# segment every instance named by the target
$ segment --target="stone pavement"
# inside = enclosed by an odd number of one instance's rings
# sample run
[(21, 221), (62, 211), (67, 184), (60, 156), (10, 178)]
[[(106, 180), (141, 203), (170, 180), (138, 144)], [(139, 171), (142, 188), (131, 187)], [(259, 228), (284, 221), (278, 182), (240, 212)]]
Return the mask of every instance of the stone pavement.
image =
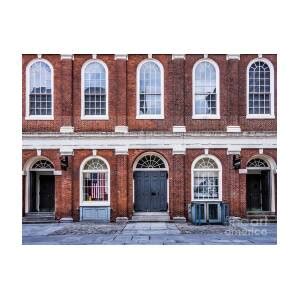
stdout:
[(205, 245), (269, 245), (275, 245), (277, 242), (277, 228), (276, 224), (260, 224), (258, 225), (246, 223), (232, 224), (228, 226), (218, 225), (207, 225), (197, 226), (186, 223), (133, 223), (121, 224), (111, 223), (107, 224), (95, 223), (61, 223), (39, 224), (23, 224), (23, 245), (52, 245), (56, 244), (67, 245), (71, 245), (75, 244), (80, 245), (94, 244), (111, 245)]

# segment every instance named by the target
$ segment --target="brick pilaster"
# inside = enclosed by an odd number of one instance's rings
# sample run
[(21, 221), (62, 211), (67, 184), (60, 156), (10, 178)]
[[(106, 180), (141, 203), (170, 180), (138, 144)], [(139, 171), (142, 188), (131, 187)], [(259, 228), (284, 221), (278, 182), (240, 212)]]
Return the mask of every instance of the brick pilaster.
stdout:
[(185, 195), (185, 161), (185, 155), (181, 154), (174, 154), (173, 157), (173, 174), (172, 178), (173, 182), (172, 187), (172, 191), (171, 200), (172, 198), (171, 213), (172, 217), (184, 217), (185, 199), (184, 195)]
[(117, 157), (116, 162), (117, 160), (117, 216), (120, 217), (127, 217), (128, 215), (128, 203), (127, 188), (128, 166), (128, 155), (124, 154), (117, 154), (116, 157)]

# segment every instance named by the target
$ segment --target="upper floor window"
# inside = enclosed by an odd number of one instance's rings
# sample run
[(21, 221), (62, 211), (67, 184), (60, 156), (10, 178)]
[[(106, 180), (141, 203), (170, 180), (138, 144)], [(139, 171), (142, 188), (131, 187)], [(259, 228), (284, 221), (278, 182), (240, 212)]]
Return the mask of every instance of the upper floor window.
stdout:
[(274, 117), (274, 85), (273, 81), (274, 75), (273, 67), (270, 61), (265, 58), (252, 60), (249, 64), (247, 68), (247, 118), (270, 118)]
[(152, 59), (150, 60), (146, 60), (139, 64), (137, 71), (137, 118), (144, 119), (164, 119), (164, 85), (163, 81), (164, 79), (164, 75), (163, 66), (157, 61)]
[(106, 65), (102, 61), (96, 60), (92, 60), (85, 63), (82, 68), (82, 96), (81, 115), (82, 119), (108, 119), (108, 71)]
[(202, 59), (194, 65), (193, 72), (193, 118), (220, 118), (219, 109), (219, 69), (217, 64), (213, 60), (209, 59)]
[(53, 68), (51, 64), (47, 61), (43, 59), (35, 60), (28, 64), (26, 72), (26, 119), (53, 119)]

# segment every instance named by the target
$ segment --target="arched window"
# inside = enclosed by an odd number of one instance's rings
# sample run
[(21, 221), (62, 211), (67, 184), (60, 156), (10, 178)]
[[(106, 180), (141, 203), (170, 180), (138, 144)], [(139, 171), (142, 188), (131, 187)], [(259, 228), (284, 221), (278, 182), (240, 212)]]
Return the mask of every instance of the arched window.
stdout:
[(47, 61), (43, 59), (39, 59), (35, 60), (28, 64), (26, 72), (27, 77), (26, 80), (27, 84), (26, 85), (27, 94), (26, 98), (27, 103), (26, 108), (26, 119), (53, 119), (53, 68), (51, 64)]
[(109, 202), (109, 171), (107, 163), (101, 158), (97, 157), (93, 157), (84, 162), (82, 169), (82, 199), (81, 197), (83, 203), (92, 203), (96, 201), (105, 202)]
[(106, 65), (102, 61), (98, 60), (92, 60), (85, 63), (82, 68), (82, 111), (81, 115), (82, 119), (108, 119), (108, 71)]
[(194, 65), (193, 72), (193, 118), (219, 118), (219, 70), (218, 66), (215, 62), (210, 59), (202, 59)]
[(149, 169), (156, 168), (166, 168), (165, 164), (161, 158), (155, 155), (145, 155), (139, 160), (136, 166), (136, 169), (143, 168)]
[(164, 75), (163, 66), (158, 61), (151, 59), (152, 60), (147, 60), (140, 63), (137, 69), (137, 118), (145, 118), (160, 119), (164, 118), (164, 98), (163, 85)]
[(256, 59), (251, 61), (247, 69), (247, 118), (259, 118), (274, 117), (274, 84), (273, 80), (274, 76), (273, 66), (269, 60), (263, 59)]
[(269, 166), (266, 161), (260, 158), (255, 158), (251, 160), (247, 163), (247, 168), (269, 168)]
[(221, 165), (219, 161), (214, 157), (205, 155), (198, 158), (194, 161), (192, 168), (192, 189), (193, 193), (192, 198), (195, 201), (200, 200), (198, 201), (205, 200), (203, 201), (212, 200), (222, 200), (221, 191), (221, 184), (222, 186), (221, 178)]
[(30, 168), (36, 170), (38, 170), (39, 171), (43, 169), (43, 170), (45, 169), (49, 170), (53, 170), (54, 168), (53, 164), (50, 161), (43, 159), (41, 160), (40, 160), (33, 164), (34, 165)]

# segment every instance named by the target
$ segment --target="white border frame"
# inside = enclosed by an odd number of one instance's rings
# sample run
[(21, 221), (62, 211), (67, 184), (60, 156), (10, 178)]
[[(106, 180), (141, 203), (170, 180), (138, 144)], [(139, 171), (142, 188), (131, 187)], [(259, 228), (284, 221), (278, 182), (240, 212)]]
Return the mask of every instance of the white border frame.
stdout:
[[(90, 59), (86, 61), (85, 62), (81, 68), (81, 120), (109, 120), (109, 104), (108, 106), (109, 98), (109, 81), (108, 83), (109, 77), (108, 72), (108, 68), (106, 64), (103, 60), (97, 59)], [(106, 87), (106, 115), (85, 115), (84, 112), (84, 76), (85, 68), (91, 63), (93, 63), (96, 62), (100, 64), (104, 67), (106, 74), (105, 73), (106, 84), (105, 89)]]
[[(24, 170), (26, 175), (25, 182), (25, 209), (24, 207), (25, 213), (28, 213), (29, 211), (30, 191), (30, 171), (40, 171), (44, 172), (43, 171), (53, 172), (53, 175), (55, 175), (55, 169), (32, 169), (32, 167), (37, 161), (42, 160), (46, 160), (50, 162), (51, 162), (52, 165), (54, 165), (52, 161), (48, 158), (44, 156), (36, 156), (28, 159), (25, 163), (23, 168), (23, 172)], [(56, 187), (55, 185), (54, 198), (54, 213), (56, 209)]]
[[(170, 209), (169, 196), (169, 180), (170, 176), (169, 165), (166, 158), (162, 155), (159, 153), (151, 151), (147, 151), (138, 156), (135, 160), (133, 165), (132, 170), (133, 174), (136, 171), (167, 171), (168, 176), (167, 177), (167, 213), (169, 213), (170, 212), (169, 207)], [(152, 168), (146, 169), (148, 168), (143, 168), (137, 169), (136, 166), (139, 160), (145, 156), (147, 156), (148, 155), (154, 155), (162, 159), (165, 164), (166, 168)], [(134, 175), (133, 177), (132, 182), (133, 194), (132, 204), (133, 202), (133, 213), (135, 212), (134, 208), (135, 198), (135, 184)]]
[[(162, 64), (159, 60), (151, 58), (146, 58), (139, 63), (137, 67), (136, 74), (136, 119), (164, 119), (164, 102), (165, 104), (164, 97), (164, 68)], [(160, 69), (161, 75), (161, 114), (153, 115), (140, 115), (140, 99), (139, 95), (140, 85), (140, 70), (143, 64), (147, 63), (147, 62), (151, 61), (157, 64)]]
[[(270, 170), (270, 179), (271, 187), (270, 185), (271, 193), (270, 206), (271, 210), (269, 211), (274, 212), (276, 212), (275, 207), (275, 178), (274, 174), (277, 173), (277, 165), (275, 161), (271, 156), (263, 154), (257, 154), (255, 155), (254, 155), (247, 161), (246, 166), (252, 160), (258, 158), (262, 159), (267, 162), (267, 163), (269, 166), (268, 168), (266, 167), (257, 168), (251, 167), (250, 168), (246, 167), (246, 170)], [(247, 204), (247, 200), (246, 198), (246, 202)], [(246, 188), (247, 190), (247, 185)], [(246, 210), (247, 212), (247, 207)]]
[[(54, 120), (54, 69), (52, 65), (48, 60), (41, 58), (37, 58), (32, 60), (27, 64), (26, 69), (26, 92), (25, 90), (26, 96), (26, 105), (25, 120)], [(40, 61), (43, 62), (48, 65), (51, 71), (51, 110), (52, 114), (50, 115), (30, 115), (29, 110), (29, 106), (30, 80), (30, 69), (33, 64)]]
[[(193, 110), (192, 115), (192, 119), (220, 119), (220, 70), (218, 64), (213, 60), (209, 58), (200, 58), (194, 65), (192, 71), (192, 104)], [(203, 63), (204, 62), (208, 62), (212, 64), (214, 66), (216, 74), (216, 114), (212, 115), (208, 114), (196, 114), (195, 111), (195, 71), (199, 64)]]
[[(191, 166), (191, 202), (222, 202), (222, 188), (223, 184), (222, 177), (222, 166), (221, 162), (216, 156), (209, 154), (203, 154), (195, 158)], [(218, 169), (196, 169), (196, 171), (218, 171), (219, 187), (219, 195), (218, 199), (209, 199), (211, 198), (205, 199), (194, 199), (194, 194), (193, 190), (194, 186), (194, 173), (195, 169), (194, 168), (195, 164), (202, 158), (209, 158), (215, 161), (218, 166)]]
[[(111, 174), (110, 170), (110, 166), (107, 160), (101, 156), (97, 155), (91, 155), (93, 156), (89, 156), (82, 161), (80, 167), (79, 171), (80, 181), (79, 187), (80, 191), (80, 207), (88, 207), (86, 206), (93, 207), (109, 207), (110, 205), (110, 186), (111, 182), (110, 174)], [(86, 163), (90, 160), (96, 158), (101, 160), (106, 164), (107, 168), (107, 171), (103, 171), (99, 170), (100, 174), (102, 171), (102, 173), (107, 172), (108, 174), (108, 200), (106, 201), (83, 201), (83, 190), (82, 192), (83, 184), (83, 178), (82, 173), (83, 175), (83, 169)]]
[[(246, 110), (247, 108), (246, 115), (246, 119), (273, 119), (275, 118), (274, 105), (274, 96), (275, 91), (274, 86), (274, 67), (271, 61), (266, 58), (254, 58), (248, 63), (246, 71)], [(261, 61), (267, 64), (270, 70), (270, 90), (271, 100), (270, 98), (271, 104), (270, 109), (270, 114), (249, 114), (249, 70), (252, 64), (256, 62)]]

